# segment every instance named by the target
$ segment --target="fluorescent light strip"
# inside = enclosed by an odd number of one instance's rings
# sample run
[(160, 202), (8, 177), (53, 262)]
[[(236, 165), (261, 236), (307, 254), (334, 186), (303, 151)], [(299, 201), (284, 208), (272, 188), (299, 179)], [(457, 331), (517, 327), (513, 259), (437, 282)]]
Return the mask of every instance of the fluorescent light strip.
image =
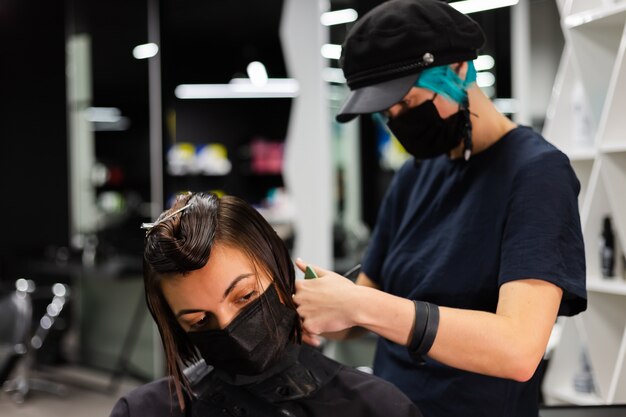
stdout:
[(349, 8), (330, 12), (323, 13), (320, 17), (320, 21), (322, 25), (327, 26), (349, 23), (357, 20), (359, 14), (353, 9)]
[(331, 59), (339, 59), (341, 55), (341, 51), (342, 49), (341, 45), (333, 44), (324, 44), (321, 49), (321, 53), (324, 58)]
[(105, 123), (115, 123), (121, 120), (121, 112), (119, 108), (111, 107), (90, 107), (86, 109), (86, 114), (85, 116), (88, 121), (96, 123), (96, 122)]
[(449, 5), (453, 7), (462, 13), (467, 14), (499, 8), (504, 7), (512, 6), (518, 4), (519, 0), (465, 0), (449, 3)]
[(159, 47), (154, 43), (146, 43), (148, 44), (137, 45), (133, 50), (133, 56), (137, 59), (143, 59), (150, 58), (154, 56), (158, 53)]
[(299, 92), (299, 83), (294, 79), (268, 79), (266, 84), (262, 86), (253, 85), (250, 80), (245, 79), (234, 79), (228, 84), (184, 84), (178, 85), (175, 89), (175, 96), (180, 99), (220, 99), (243, 98), (292, 98), (297, 96)]

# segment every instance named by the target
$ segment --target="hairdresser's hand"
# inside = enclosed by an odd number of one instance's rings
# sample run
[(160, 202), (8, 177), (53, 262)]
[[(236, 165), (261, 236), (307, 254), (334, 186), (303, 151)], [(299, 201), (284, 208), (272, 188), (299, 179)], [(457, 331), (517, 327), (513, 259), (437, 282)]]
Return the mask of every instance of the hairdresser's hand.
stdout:
[[(356, 326), (354, 316), (358, 309), (358, 292), (360, 287), (356, 285), (350, 280), (336, 273), (317, 267), (313, 267), (318, 277), (317, 279), (296, 280), (296, 292), (294, 296), (294, 301), (297, 306), (297, 311), (303, 321), (304, 331), (317, 335), (322, 333), (337, 332)], [(297, 259), (296, 264), (298, 268), (304, 271), (307, 264)]]
[(322, 337), (314, 334), (308, 331), (304, 328), (302, 330), (302, 342), (315, 347), (320, 347), (323, 343), (324, 342)]

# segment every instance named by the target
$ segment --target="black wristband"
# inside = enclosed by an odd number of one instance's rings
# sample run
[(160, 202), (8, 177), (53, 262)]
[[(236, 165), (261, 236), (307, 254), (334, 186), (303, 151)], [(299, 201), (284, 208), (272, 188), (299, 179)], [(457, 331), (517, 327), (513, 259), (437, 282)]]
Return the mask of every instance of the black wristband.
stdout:
[(412, 331), (408, 346), (407, 346), (410, 352), (417, 352), (423, 338), (426, 329), (428, 318), (428, 308), (424, 302), (413, 300), (414, 305), (415, 309), (415, 313)]
[(428, 314), (428, 318), (426, 327), (422, 341), (418, 349), (418, 353), (421, 355), (428, 353), (432, 346), (436, 336), (438, 330), (439, 320), (439, 308), (436, 304), (426, 303), (429, 311)]
[(414, 323), (410, 340), (407, 347), (410, 355), (420, 364), (425, 364), (423, 357), (431, 348), (438, 330), (439, 318), (439, 310), (438, 306), (433, 304), (414, 300), (415, 310), (415, 314)]

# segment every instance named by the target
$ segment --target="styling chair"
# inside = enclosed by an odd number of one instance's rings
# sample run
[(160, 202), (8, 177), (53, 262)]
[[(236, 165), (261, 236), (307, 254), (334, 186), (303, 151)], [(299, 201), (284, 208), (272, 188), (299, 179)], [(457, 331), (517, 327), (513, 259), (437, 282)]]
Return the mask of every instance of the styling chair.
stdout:
[(35, 290), (35, 284), (30, 280), (18, 279), (15, 286), (16, 290), (6, 295), (0, 299), (0, 382), (3, 386), (3, 390), (18, 404), (23, 403), (31, 391), (40, 391), (62, 396), (66, 394), (67, 389), (64, 385), (32, 376), (36, 363), (35, 359), (37, 351), (42, 347), (48, 333), (57, 318), (63, 309), (69, 292), (68, 287), (62, 284), (54, 284), (52, 288), (53, 296), (46, 308), (46, 312), (34, 327), (33, 324), (31, 295)]
[(0, 297), (0, 386), (6, 382), (21, 359), (25, 357), (29, 340), (32, 315), (32, 305), (30, 295), (28, 291), (29, 287), (29, 283), (25, 280), (21, 279), (16, 282), (16, 290)]

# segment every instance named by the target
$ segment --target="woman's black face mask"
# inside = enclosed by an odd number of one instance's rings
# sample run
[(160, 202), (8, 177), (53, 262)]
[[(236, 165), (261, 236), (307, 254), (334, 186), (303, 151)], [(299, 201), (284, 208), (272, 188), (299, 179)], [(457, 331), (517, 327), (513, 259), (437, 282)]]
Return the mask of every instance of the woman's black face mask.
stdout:
[(448, 153), (459, 145), (462, 139), (468, 134), (469, 124), (469, 113), (466, 109), (462, 108), (456, 113), (445, 119), (441, 118), (433, 102), (433, 98), (388, 121), (387, 125), (394, 135), (403, 146), (407, 152), (417, 159), (427, 159)]
[(188, 336), (208, 364), (231, 374), (246, 375), (257, 375), (270, 368), (278, 362), (293, 332), (297, 317), (296, 311), (282, 304), (274, 284), (271, 284), (263, 294), (243, 309), (224, 329), (193, 332), (189, 332)]

